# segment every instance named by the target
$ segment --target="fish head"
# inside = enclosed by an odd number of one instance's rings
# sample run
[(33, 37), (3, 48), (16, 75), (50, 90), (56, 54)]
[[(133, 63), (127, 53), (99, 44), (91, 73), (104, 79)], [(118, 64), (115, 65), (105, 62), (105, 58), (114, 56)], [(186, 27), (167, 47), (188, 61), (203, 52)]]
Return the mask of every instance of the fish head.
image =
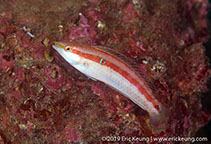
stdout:
[(53, 47), (69, 64), (73, 65), (80, 64), (81, 62), (81, 57), (75, 53), (74, 52), (75, 48), (76, 50), (75, 46), (70, 43), (66, 42), (54, 42)]

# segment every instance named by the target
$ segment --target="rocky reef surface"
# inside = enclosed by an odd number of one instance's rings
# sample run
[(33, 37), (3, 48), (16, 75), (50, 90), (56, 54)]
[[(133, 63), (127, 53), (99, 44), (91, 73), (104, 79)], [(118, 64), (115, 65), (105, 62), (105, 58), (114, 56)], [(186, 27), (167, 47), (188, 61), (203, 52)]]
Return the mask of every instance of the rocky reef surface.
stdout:
[[(199, 128), (208, 122), (210, 115), (201, 105), (201, 94), (208, 90), (207, 83), (210, 76), (209, 59), (204, 55), (205, 50), (202, 44), (207, 40), (207, 22), (206, 18), (208, 5), (208, 0), (111, 0), (10, 0), (0, 0), (0, 143), (7, 144), (51, 144), (84, 143), (159, 143), (155, 140), (146, 138), (171, 137), (193, 137)], [(76, 70), (64, 61), (52, 48), (52, 42), (64, 40), (90, 45), (97, 45), (109, 47), (121, 53), (134, 60), (137, 64), (137, 69), (144, 74), (144, 78), (152, 87), (156, 98), (160, 101), (169, 109), (168, 122), (164, 131), (158, 134), (152, 126), (148, 114), (124, 96), (99, 81), (93, 81)], [(175, 143), (174, 139), (161, 143)], [(187, 141), (177, 141), (177, 143), (187, 143)]]

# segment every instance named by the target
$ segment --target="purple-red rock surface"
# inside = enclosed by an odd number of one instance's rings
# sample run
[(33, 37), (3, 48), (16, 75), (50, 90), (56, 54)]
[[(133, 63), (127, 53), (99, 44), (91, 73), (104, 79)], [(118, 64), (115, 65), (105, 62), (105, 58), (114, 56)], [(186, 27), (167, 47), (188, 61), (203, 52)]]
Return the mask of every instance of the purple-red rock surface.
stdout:
[[(125, 143), (159, 143), (147, 138), (168, 137), (193, 137), (198, 129), (209, 121), (210, 114), (201, 107), (201, 94), (208, 90), (207, 84), (210, 76), (209, 61), (205, 54), (205, 49), (202, 44), (207, 40), (207, 22), (206, 18), (208, 5), (208, 0), (112, 0), (26, 0), (0, 0), (0, 144), (52, 144), (83, 143)], [(165, 130), (159, 133), (152, 127), (148, 113), (120, 94), (101, 82), (91, 80), (65, 62), (52, 48), (52, 42), (65, 40), (90, 45), (97, 45), (109, 47), (121, 53), (134, 60), (137, 64), (137, 69), (143, 73), (145, 79), (152, 87), (156, 98), (160, 101), (169, 109), (168, 122)], [(188, 143), (183, 141), (168, 140), (161, 143)]]

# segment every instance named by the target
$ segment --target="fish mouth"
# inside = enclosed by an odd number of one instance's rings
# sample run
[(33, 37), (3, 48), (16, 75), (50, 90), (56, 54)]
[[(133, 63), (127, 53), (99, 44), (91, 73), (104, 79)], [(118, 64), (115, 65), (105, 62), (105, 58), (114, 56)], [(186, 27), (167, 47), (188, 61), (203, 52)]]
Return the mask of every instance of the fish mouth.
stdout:
[(56, 49), (64, 49), (64, 45), (60, 42), (53, 42), (53, 48)]

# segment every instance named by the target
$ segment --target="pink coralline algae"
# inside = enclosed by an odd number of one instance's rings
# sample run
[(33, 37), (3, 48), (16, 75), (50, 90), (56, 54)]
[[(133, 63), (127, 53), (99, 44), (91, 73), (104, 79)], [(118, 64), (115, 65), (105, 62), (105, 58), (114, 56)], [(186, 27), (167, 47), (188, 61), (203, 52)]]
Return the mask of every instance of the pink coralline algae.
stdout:
[[(61, 69), (57, 66), (53, 67), (48, 68), (46, 71), (45, 71), (47, 75), (48, 81), (47, 79), (46, 86), (47, 86), (51, 89), (57, 89), (55, 90), (61, 89), (61, 88), (64, 84), (65, 83), (65, 79), (63, 75), (59, 74), (61, 73)], [(57, 85), (54, 84), (57, 83)]]
[(94, 29), (95, 28), (90, 27), (90, 25), (88, 23), (88, 19), (86, 19), (84, 15), (81, 13), (78, 14), (79, 22), (78, 21), (79, 25), (77, 26), (71, 26), (70, 30), (69, 39), (70, 40), (83, 39), (85, 38), (88, 41), (92, 42), (94, 39), (95, 41), (96, 33)]
[(80, 140), (80, 133), (77, 129), (71, 128), (67, 129), (69, 128), (66, 128), (66, 136), (68, 141), (75, 142), (79, 142)]
[[(92, 143), (134, 143), (138, 144), (147, 143), (158, 143), (158, 141), (150, 139), (160, 137), (166, 138), (171, 137), (193, 137), (198, 129), (207, 123), (210, 118), (210, 113), (201, 103), (201, 95), (208, 90), (208, 80), (210, 76), (209, 61), (205, 54), (203, 43), (207, 41), (208, 35), (206, 14), (207, 16), (208, 0), (179, 0), (175, 1), (167, 0), (128, 0), (110, 1), (106, 0), (70, 1), (59, 0), (49, 1), (40, 0), (36, 3), (31, 0), (9, 0), (0, 2), (0, 143), (9, 144), (20, 144), (24, 143), (31, 144)], [(83, 44), (105, 46), (125, 55), (137, 64), (132, 66), (140, 73), (153, 91), (155, 97), (170, 110), (164, 130), (159, 132), (152, 125), (148, 113), (118, 92), (101, 82), (92, 80), (73, 68), (58, 55), (52, 48), (53, 41), (70, 41)], [(176, 143), (173, 139), (161, 143)], [(188, 143), (183, 141), (177, 141), (177, 143)]]

